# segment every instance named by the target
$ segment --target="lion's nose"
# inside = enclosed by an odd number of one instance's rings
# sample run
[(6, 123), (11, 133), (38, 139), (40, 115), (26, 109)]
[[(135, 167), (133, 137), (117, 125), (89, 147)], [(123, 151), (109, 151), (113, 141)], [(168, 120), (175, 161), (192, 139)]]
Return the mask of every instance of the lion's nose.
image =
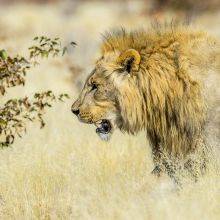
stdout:
[(71, 108), (72, 113), (76, 115), (77, 117), (79, 115), (80, 111), (80, 104), (79, 100), (76, 100), (73, 104)]
[(77, 116), (78, 116), (80, 111), (78, 110), (80, 109), (72, 109), (72, 113), (76, 115)]

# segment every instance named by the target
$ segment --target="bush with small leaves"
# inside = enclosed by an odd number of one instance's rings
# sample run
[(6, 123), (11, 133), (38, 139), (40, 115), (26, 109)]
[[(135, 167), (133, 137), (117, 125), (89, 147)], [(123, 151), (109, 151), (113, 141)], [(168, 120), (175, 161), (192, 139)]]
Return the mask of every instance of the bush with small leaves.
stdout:
[[(43, 128), (45, 124), (43, 117), (46, 108), (51, 107), (54, 101), (64, 101), (64, 99), (69, 98), (68, 94), (62, 94), (55, 96), (52, 91), (46, 91), (39, 93), (35, 93), (33, 98), (31, 99), (28, 97), (17, 99), (16, 98), (8, 100), (3, 106), (0, 106), (0, 147), (7, 147), (12, 145), (16, 137), (21, 137), (26, 132), (27, 122), (40, 121), (40, 127)], [(47, 57), (52, 56), (52, 57), (65, 54), (67, 50), (67, 46), (64, 47), (63, 48), (59, 38), (50, 39), (50, 38), (43, 36), (39, 37), (34, 38), (35, 45), (29, 48), (30, 53), (28, 59), (21, 56), (10, 57), (5, 50), (0, 50), (0, 93), (3, 97), (9, 88), (21, 85), (25, 87), (25, 77), (27, 73), (30, 68), (38, 63), (37, 58), (43, 58)], [(77, 44), (74, 42), (69, 43), (73, 46)]]

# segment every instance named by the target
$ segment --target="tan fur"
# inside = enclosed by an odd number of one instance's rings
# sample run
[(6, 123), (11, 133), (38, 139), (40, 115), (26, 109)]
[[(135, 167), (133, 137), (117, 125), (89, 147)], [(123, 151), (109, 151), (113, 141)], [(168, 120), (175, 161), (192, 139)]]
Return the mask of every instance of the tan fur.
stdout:
[[(97, 61), (94, 72), (90, 75), (79, 98), (73, 105), (73, 109), (80, 109), (79, 119), (85, 122), (94, 123), (104, 118), (111, 120), (115, 127), (132, 134), (134, 134), (144, 129), (150, 139), (153, 151), (155, 162), (159, 161), (163, 153), (166, 153), (177, 158), (184, 158), (200, 146), (204, 144), (204, 128), (207, 116), (206, 107), (207, 104), (204, 95), (202, 78), (203, 80), (210, 69), (219, 69), (219, 45), (216, 40), (210, 37), (204, 32), (194, 31), (186, 27), (170, 27), (155, 29), (147, 32), (141, 31), (133, 32), (129, 33), (123, 30), (116, 32), (107, 34), (101, 47), (102, 54), (101, 58)], [(98, 86), (97, 92), (90, 91), (94, 81)], [(125, 65), (130, 69), (125, 71)]]

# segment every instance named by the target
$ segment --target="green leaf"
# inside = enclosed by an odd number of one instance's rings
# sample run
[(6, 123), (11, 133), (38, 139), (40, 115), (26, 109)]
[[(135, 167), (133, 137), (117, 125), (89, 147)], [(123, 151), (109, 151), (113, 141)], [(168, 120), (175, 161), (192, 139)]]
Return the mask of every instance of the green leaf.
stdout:
[(7, 125), (7, 122), (4, 120), (0, 118), (0, 126), (4, 126)]
[(4, 60), (6, 60), (8, 56), (5, 50), (3, 49), (4, 50), (0, 50), (0, 57)]
[(67, 47), (64, 47), (62, 52), (62, 56), (64, 56), (64, 55), (67, 51)]
[(72, 46), (76, 46), (78, 44), (76, 42), (72, 42), (70, 43)]

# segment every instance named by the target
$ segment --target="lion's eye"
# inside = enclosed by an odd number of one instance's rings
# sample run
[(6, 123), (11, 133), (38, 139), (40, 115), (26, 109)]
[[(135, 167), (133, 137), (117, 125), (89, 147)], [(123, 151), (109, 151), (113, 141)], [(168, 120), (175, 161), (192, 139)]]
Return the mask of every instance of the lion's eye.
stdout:
[(94, 84), (93, 82), (91, 91), (96, 90), (98, 88), (96, 84)]

